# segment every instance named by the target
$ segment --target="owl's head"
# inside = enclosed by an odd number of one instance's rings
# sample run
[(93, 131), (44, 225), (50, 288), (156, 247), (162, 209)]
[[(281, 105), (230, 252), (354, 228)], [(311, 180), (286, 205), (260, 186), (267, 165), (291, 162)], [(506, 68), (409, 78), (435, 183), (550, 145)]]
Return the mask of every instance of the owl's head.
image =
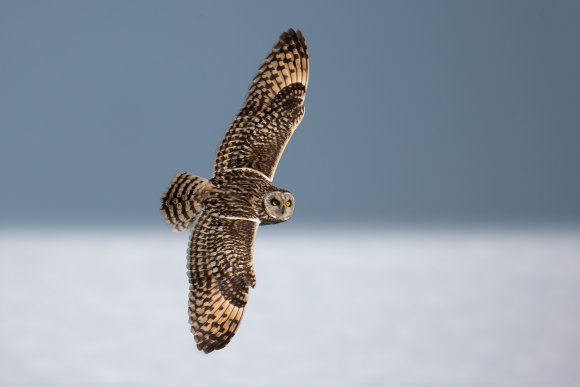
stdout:
[(273, 218), (277, 221), (282, 222), (288, 220), (293, 214), (295, 206), (294, 196), (289, 192), (279, 190), (270, 192), (266, 195), (264, 199), (264, 203), (267, 214)]

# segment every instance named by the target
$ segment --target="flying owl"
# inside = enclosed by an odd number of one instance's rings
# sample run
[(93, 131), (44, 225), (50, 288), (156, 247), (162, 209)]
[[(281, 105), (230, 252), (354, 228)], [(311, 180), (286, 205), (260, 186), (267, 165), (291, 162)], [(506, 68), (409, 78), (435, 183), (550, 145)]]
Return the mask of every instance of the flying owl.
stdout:
[(167, 222), (178, 232), (194, 224), (189, 243), (187, 269), (190, 284), (188, 310), (191, 327), (198, 349), (207, 353), (225, 347), (233, 337), (242, 318), (248, 298), (249, 286), (254, 287), (256, 282), (252, 261), (253, 244), (258, 226), (283, 222), (291, 217), (295, 208), (295, 200), (290, 192), (271, 184), (276, 168), (283, 151), (304, 114), (304, 102), (308, 80), (308, 57), (306, 41), (301, 31), (290, 29), (281, 35), (254, 77), (242, 108), (227, 131), (219, 146), (213, 168), (213, 177), (209, 180), (184, 172), (178, 173), (162, 196), (162, 212)]

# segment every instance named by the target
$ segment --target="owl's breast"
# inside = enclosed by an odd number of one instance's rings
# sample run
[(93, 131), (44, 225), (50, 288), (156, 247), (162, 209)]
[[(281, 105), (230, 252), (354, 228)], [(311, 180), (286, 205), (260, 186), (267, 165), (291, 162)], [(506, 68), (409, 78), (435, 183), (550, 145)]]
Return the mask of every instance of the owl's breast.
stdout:
[(211, 181), (216, 189), (216, 205), (219, 205), (226, 216), (236, 216), (262, 219), (265, 215), (264, 202), (264, 198), (271, 190), (275, 188), (268, 180), (264, 179), (261, 175), (246, 169), (233, 169), (214, 175)]

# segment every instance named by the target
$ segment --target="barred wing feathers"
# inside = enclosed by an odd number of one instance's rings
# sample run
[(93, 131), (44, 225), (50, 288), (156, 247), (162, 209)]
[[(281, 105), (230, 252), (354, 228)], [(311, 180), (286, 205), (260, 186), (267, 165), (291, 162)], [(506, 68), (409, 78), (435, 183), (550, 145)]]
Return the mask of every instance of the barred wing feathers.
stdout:
[(306, 42), (301, 32), (291, 29), (282, 34), (259, 69), (252, 82), (243, 107), (227, 131), (218, 149), (214, 167), (214, 173), (236, 168), (252, 168), (272, 179), (284, 148), (304, 115), (304, 101), (308, 80), (308, 55)]
[(253, 245), (258, 222), (253, 220), (221, 216), (209, 206), (202, 213), (191, 236), (188, 254), (188, 263), (187, 267), (190, 284), (189, 301), (189, 319), (198, 349), (207, 353), (225, 347), (233, 337), (242, 318), (248, 297), (249, 287), (256, 285), (252, 262)]

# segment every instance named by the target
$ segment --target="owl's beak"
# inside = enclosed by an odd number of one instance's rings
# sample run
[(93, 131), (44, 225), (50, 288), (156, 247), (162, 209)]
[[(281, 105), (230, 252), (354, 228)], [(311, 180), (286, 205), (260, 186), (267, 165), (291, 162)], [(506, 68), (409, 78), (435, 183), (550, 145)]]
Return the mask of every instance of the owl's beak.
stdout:
[(291, 215), (290, 211), (291, 212), (289, 207), (283, 206), (282, 212), (282, 216), (281, 216), (284, 220), (284, 221), (289, 219)]

